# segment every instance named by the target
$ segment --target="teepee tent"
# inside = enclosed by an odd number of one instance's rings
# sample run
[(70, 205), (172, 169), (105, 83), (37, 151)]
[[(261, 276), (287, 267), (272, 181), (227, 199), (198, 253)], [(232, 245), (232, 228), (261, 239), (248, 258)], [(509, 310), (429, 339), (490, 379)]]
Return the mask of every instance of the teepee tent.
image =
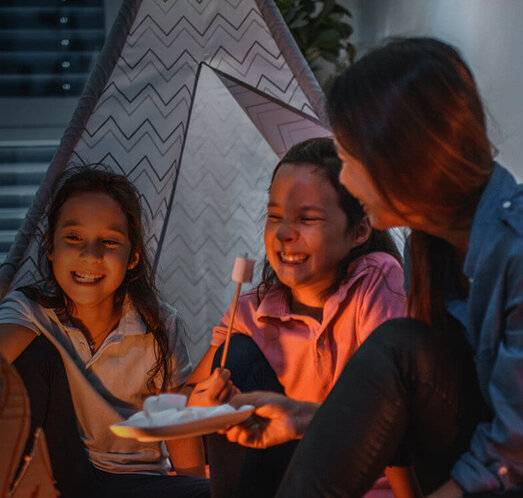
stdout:
[(147, 219), (148, 245), (155, 267), (158, 286), (164, 299), (179, 309), (187, 324), (187, 343), (191, 357), (196, 363), (207, 348), (212, 328), (229, 304), (235, 289), (230, 277), (235, 257), (246, 252), (260, 262), (263, 256), (263, 216), (270, 174), (281, 155), (292, 145), (307, 138), (330, 134), (322, 106), (323, 94), (272, 0), (125, 0), (58, 149), (6, 260), (0, 269), (0, 296), (12, 288), (39, 278), (36, 262), (39, 237), (54, 180), (65, 169), (74, 165), (102, 163), (127, 176), (140, 190)]

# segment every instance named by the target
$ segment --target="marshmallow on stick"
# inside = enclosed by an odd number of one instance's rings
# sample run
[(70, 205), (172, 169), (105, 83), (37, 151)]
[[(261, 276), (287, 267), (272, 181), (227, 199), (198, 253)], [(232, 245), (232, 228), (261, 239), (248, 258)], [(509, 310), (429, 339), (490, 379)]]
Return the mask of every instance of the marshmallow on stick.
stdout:
[(227, 356), (231, 333), (235, 316), (242, 283), (248, 283), (252, 281), (255, 261), (256, 260), (248, 259), (248, 254), (245, 254), (244, 257), (236, 257), (232, 272), (232, 280), (238, 283), (231, 311), (230, 323), (228, 328), (221, 359), (220, 367), (224, 369)]

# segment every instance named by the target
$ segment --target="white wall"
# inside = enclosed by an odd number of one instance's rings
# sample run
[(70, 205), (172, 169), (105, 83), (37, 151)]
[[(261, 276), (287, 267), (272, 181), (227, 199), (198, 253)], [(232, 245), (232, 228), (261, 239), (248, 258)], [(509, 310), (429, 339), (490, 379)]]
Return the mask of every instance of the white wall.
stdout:
[(523, 0), (342, 0), (354, 15), (353, 24), (355, 31), (352, 39), (360, 54), (380, 40), (389, 36), (402, 35), (406, 36), (419, 35), (434, 36), (457, 47), (473, 71), (489, 115), (490, 138), (499, 151), (497, 159), (515, 174), (519, 181), (523, 181), (523, 31)]

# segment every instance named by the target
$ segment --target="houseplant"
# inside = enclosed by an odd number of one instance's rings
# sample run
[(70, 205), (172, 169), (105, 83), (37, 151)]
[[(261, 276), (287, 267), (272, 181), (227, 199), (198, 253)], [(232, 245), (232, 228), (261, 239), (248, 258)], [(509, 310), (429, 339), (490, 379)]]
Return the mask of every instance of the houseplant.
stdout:
[[(313, 71), (320, 77), (325, 66), (333, 65), (335, 73), (339, 72), (354, 60), (355, 54), (355, 47), (349, 40), (353, 30), (352, 26), (347, 21), (352, 18), (351, 12), (335, 0), (275, 0), (299, 47)], [(319, 77), (320, 83), (326, 84), (326, 78)]]

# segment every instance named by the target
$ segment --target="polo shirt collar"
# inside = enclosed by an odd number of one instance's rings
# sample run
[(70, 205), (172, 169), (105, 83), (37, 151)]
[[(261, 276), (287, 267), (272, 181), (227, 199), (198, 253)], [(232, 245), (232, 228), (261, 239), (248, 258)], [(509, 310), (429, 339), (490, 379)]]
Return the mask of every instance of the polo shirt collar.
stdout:
[(272, 318), (276, 318), (284, 321), (288, 321), (294, 317), (290, 309), (288, 299), (288, 294), (284, 286), (278, 282), (270, 288), (262, 298), (255, 315), (255, 319)]
[[(123, 305), (121, 318), (116, 328), (110, 334), (116, 341), (117, 337), (120, 341), (125, 336), (138, 335), (142, 335), (146, 333), (146, 327), (141, 317), (128, 296), (126, 296)], [(78, 330), (69, 321), (63, 322), (53, 309), (49, 309), (48, 313), (51, 319), (67, 330)]]
[(122, 316), (116, 331), (126, 336), (135, 335), (142, 335), (146, 333), (146, 327), (140, 315), (128, 296), (126, 296), (123, 306), (122, 312)]
[[(292, 319), (298, 319), (303, 321), (316, 320), (308, 316), (293, 313), (290, 309), (286, 291), (284, 287), (281, 283), (277, 283), (268, 290), (266, 294), (262, 297), (261, 302), (255, 314), (256, 319), (272, 318), (284, 321), (288, 321)], [(365, 272), (368, 266), (364, 255), (351, 263), (347, 271), (350, 275), (349, 279), (332, 295), (326, 301), (324, 307), (323, 324), (328, 323), (338, 310), (340, 304), (345, 300), (350, 288), (361, 278), (361, 274)]]

